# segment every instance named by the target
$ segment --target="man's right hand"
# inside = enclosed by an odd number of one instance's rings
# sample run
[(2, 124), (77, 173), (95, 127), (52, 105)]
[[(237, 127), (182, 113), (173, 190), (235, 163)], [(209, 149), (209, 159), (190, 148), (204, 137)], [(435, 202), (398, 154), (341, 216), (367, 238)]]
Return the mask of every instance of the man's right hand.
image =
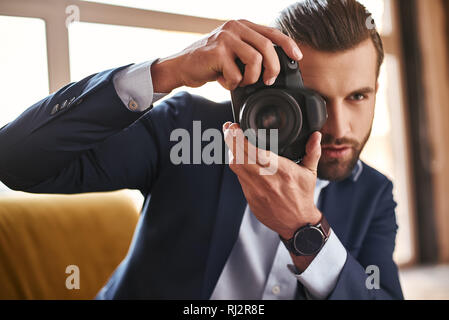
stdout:
[[(208, 82), (217, 81), (226, 89), (232, 90), (239, 86), (244, 86), (256, 83), (260, 76), (263, 65), (264, 69), (263, 79), (265, 84), (272, 85), (280, 71), (280, 64), (273, 43), (283, 48), (288, 56), (297, 61), (302, 59), (302, 54), (295, 41), (276, 29), (256, 24), (246, 20), (230, 20), (200, 40), (188, 47), (178, 54), (159, 60), (151, 66), (151, 71), (154, 88), (154, 92), (167, 93), (180, 86), (199, 87)], [(237, 57), (246, 65), (244, 75), (242, 75), (236, 63)]]

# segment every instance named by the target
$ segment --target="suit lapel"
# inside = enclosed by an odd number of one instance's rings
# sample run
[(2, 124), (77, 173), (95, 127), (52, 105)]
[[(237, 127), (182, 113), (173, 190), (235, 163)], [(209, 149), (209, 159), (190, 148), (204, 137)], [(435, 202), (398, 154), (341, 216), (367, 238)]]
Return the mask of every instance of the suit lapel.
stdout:
[(350, 222), (349, 219), (352, 211), (353, 203), (354, 202), (347, 200), (353, 198), (353, 182), (348, 179), (340, 182), (332, 182), (327, 187), (322, 190), (319, 209), (323, 213), (332, 229), (337, 235), (342, 243), (346, 243), (346, 239), (345, 236), (347, 236)]
[(228, 165), (224, 165), (220, 194), (218, 203), (215, 224), (213, 228), (206, 268), (203, 285), (202, 294), (202, 299), (209, 299), (234, 245), (237, 239), (242, 219), (247, 203), (237, 177), (230, 169)]

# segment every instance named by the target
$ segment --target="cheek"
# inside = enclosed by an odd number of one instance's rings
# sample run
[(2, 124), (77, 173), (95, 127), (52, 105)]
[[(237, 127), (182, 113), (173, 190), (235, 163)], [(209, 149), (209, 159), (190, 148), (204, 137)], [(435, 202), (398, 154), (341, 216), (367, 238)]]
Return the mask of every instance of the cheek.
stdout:
[(360, 140), (366, 137), (372, 126), (374, 115), (374, 108), (369, 105), (360, 105), (350, 109), (349, 113), (351, 130), (354, 135)]

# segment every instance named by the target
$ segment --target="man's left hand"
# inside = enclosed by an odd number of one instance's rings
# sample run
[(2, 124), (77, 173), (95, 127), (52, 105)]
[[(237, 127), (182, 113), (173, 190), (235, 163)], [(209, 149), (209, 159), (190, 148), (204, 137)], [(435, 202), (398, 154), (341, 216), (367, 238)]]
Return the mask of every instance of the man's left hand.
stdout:
[[(248, 142), (238, 124), (228, 122), (223, 125), (225, 141), (229, 149), (229, 165), (231, 169), (237, 176), (249, 206), (258, 220), (285, 239), (290, 239), (299, 228), (309, 223), (316, 224), (321, 220), (322, 214), (316, 207), (314, 203), (314, 193), (317, 176), (317, 168), (321, 153), (321, 135), (318, 131), (312, 134), (306, 146), (306, 154), (300, 165), (288, 159), (279, 156), (269, 151), (257, 149)], [(277, 162), (276, 170), (272, 175), (261, 174), (267, 167), (267, 163)], [(238, 155), (244, 155), (244, 161), (236, 161), (240, 160)], [(247, 151), (256, 149), (256, 153)], [(256, 159), (252, 158), (255, 153)]]

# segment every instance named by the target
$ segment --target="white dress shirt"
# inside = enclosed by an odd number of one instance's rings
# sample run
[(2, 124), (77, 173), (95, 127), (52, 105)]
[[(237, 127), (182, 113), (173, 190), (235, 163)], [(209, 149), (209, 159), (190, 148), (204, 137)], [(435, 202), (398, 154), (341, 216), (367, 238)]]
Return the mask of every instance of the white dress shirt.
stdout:
[[(292, 260), (290, 255), (277, 234), (258, 221), (247, 206), (242, 221), (237, 241), (233, 248), (210, 299), (294, 299), (297, 287), (297, 281), (301, 282), (305, 288), (307, 297), (314, 299), (325, 299), (335, 287), (339, 275), (346, 261), (347, 251), (332, 230), (329, 238), (321, 250), (304, 272), (300, 274), (292, 272)], [(167, 94), (165, 93), (154, 93), (151, 75), (151, 65), (158, 59), (146, 62), (132, 65), (114, 75), (113, 82), (118, 95), (126, 107), (132, 111), (145, 111), (155, 102)], [(329, 182), (318, 180), (315, 190), (314, 201), (317, 206), (321, 191)], [(356, 174), (359, 175), (362, 167), (359, 161)]]

